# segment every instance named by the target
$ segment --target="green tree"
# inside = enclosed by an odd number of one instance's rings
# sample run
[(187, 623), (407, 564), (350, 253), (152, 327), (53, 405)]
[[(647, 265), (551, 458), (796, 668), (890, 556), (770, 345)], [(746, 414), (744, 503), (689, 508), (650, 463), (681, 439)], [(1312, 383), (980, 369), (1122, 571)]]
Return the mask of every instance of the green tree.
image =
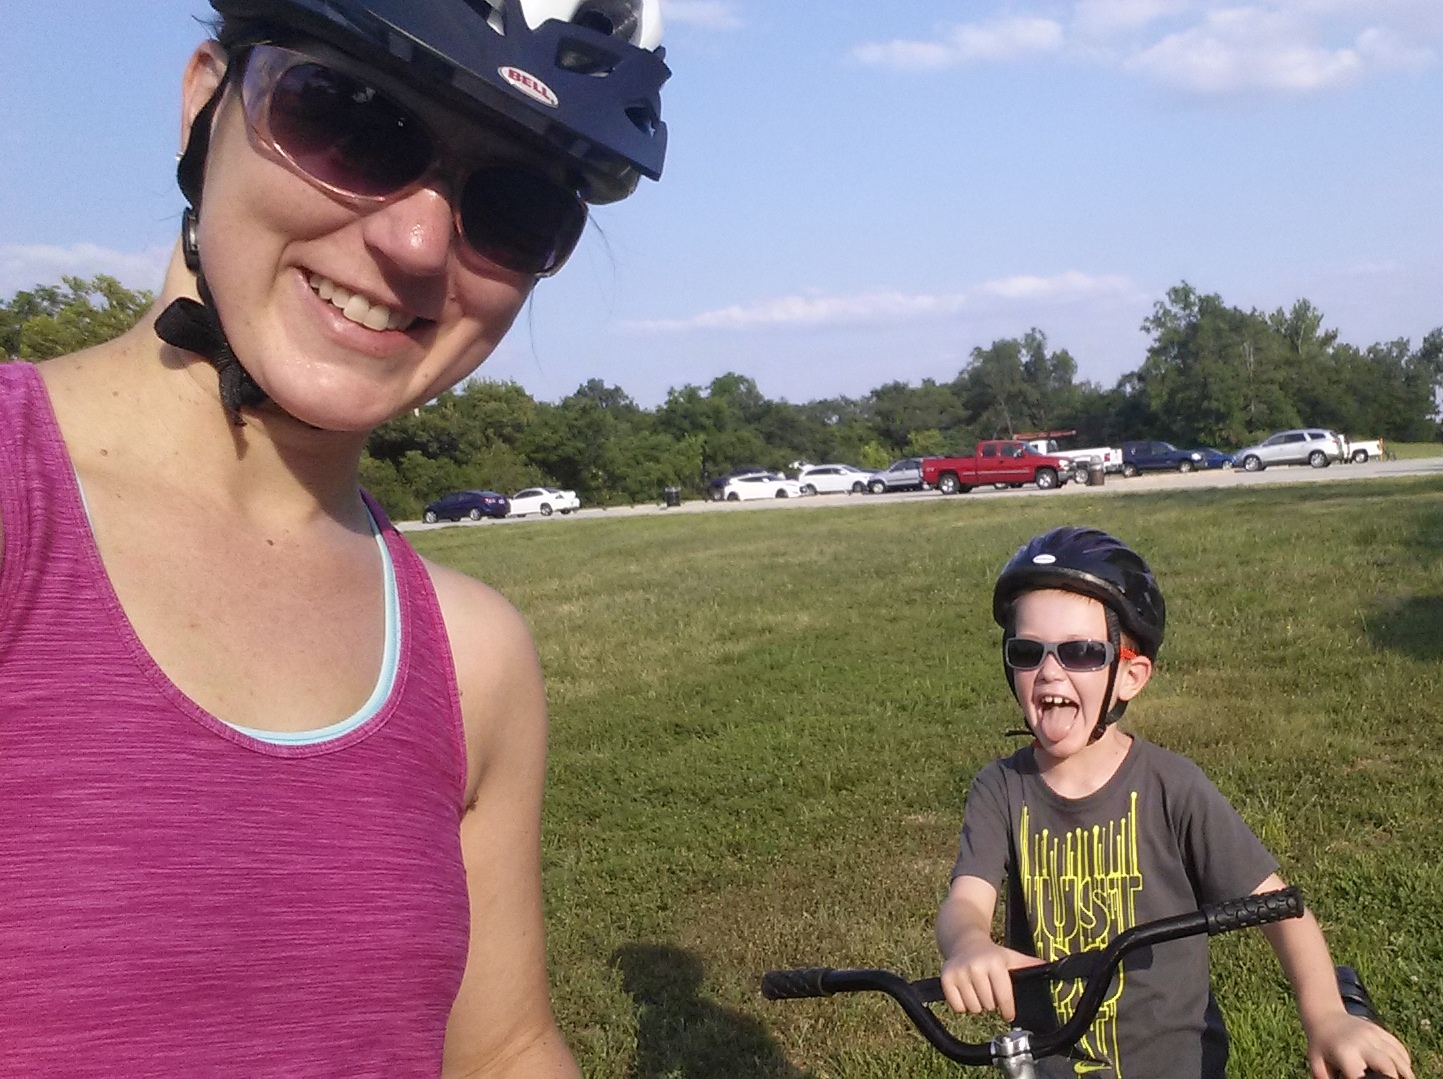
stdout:
[(1289, 353), (1284, 337), (1262, 316), (1227, 306), (1217, 294), (1201, 294), (1185, 282), (1171, 289), (1142, 326), (1154, 339), (1132, 385), (1142, 398), (1148, 429), (1137, 434), (1169, 438), (1178, 442), (1240, 445), (1258, 432), (1302, 423), (1290, 388)]
[(6, 359), (46, 359), (97, 345), (120, 335), (137, 323), (153, 303), (153, 294), (146, 290), (129, 290), (113, 277), (101, 274), (88, 280), (75, 276), (64, 276), (62, 286), (38, 286), (32, 290), (20, 291), (0, 307), (0, 351)]

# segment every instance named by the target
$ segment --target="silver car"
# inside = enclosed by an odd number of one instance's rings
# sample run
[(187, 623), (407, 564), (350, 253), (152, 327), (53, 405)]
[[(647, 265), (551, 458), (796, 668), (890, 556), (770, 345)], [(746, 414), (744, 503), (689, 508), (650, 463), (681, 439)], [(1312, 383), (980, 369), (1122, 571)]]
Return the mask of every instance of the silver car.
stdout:
[(868, 484), (868, 489), (871, 493), (878, 494), (896, 490), (921, 489), (924, 485), (922, 479), (920, 458), (908, 458), (893, 462), (887, 469), (874, 472)]
[(1274, 464), (1308, 465), (1315, 468), (1322, 468), (1343, 458), (1342, 444), (1338, 435), (1326, 429), (1311, 428), (1280, 431), (1258, 444), (1238, 451), (1234, 456), (1234, 466), (1253, 473)]

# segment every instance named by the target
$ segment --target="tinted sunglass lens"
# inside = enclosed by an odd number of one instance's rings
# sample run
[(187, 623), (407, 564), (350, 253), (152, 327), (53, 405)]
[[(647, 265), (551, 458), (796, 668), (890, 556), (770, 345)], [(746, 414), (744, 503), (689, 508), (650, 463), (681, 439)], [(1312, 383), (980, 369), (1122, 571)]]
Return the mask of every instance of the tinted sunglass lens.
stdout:
[(1042, 642), (1021, 638), (1012, 638), (1006, 641), (1004, 658), (1007, 664), (1015, 669), (1028, 670), (1033, 669), (1040, 665), (1046, 653)]
[(520, 166), (497, 166), (478, 170), (468, 179), (461, 196), (459, 211), (461, 231), (467, 243), (481, 256), (507, 269), (526, 274), (547, 274), (557, 269), (570, 254), (579, 239), (586, 220), (586, 207), (574, 193), (565, 189), (540, 172)]
[(1059, 643), (1056, 649), (1059, 661), (1066, 669), (1074, 671), (1097, 671), (1107, 665), (1108, 657), (1108, 650), (1106, 642), (1093, 640), (1073, 640)]
[(343, 73), (318, 64), (302, 63), (288, 69), (272, 89), (268, 122), (273, 140), (299, 167), (326, 185), (363, 197), (384, 196), (402, 188), (424, 175), (434, 157), (430, 139), (418, 119), (367, 85)]

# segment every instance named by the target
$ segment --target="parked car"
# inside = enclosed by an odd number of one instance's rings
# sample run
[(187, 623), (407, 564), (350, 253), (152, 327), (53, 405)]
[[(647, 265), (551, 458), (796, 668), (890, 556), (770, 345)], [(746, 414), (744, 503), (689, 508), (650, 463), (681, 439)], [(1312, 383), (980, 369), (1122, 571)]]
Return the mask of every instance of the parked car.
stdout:
[(1121, 448), (1104, 446), (1075, 449), (1061, 449), (1056, 441), (1050, 438), (1027, 439), (1025, 444), (1037, 453), (1063, 458), (1073, 466), (1074, 478), (1079, 482), (1086, 482), (1089, 467), (1094, 464), (1102, 465), (1104, 472), (1121, 472), (1123, 467), (1123, 452)]
[(1234, 456), (1234, 467), (1253, 472), (1275, 464), (1309, 465), (1315, 468), (1322, 468), (1343, 459), (1342, 440), (1334, 432), (1324, 429), (1311, 428), (1280, 431), (1258, 444), (1238, 451)]
[(1362, 463), (1372, 460), (1383, 459), (1386, 455), (1384, 439), (1362, 440), (1354, 440), (1345, 435), (1339, 435), (1342, 446), (1342, 458), (1343, 462)]
[(840, 493), (864, 493), (873, 474), (846, 464), (825, 464), (804, 467), (796, 478), (803, 494)]
[(1184, 450), (1178, 449), (1169, 443), (1160, 441), (1129, 441), (1123, 443), (1122, 471), (1124, 476), (1133, 477), (1144, 471), (1176, 471), (1184, 473), (1206, 467), (1204, 452), (1198, 449)]
[(1213, 448), (1204, 447), (1198, 451), (1204, 456), (1200, 467), (1209, 469), (1218, 468), (1228, 468), (1233, 466), (1235, 456)]
[(1007, 485), (1033, 483), (1040, 489), (1056, 488), (1069, 481), (1074, 475), (1071, 463), (1062, 458), (1037, 453), (1020, 440), (988, 440), (977, 443), (974, 456), (928, 457), (922, 460), (922, 479), (947, 495), (966, 492), (983, 484)]
[(720, 476), (712, 478), (708, 483), (707, 497), (714, 501), (722, 501), (725, 496), (725, 486), (731, 479), (743, 476), (760, 475), (781, 475), (772, 470), (763, 468), (759, 466), (742, 466), (731, 470)]
[(563, 514), (569, 514), (580, 507), (579, 498), (573, 490), (544, 487), (534, 487), (519, 492), (510, 498), (510, 516), (523, 517), (533, 513), (538, 513), (543, 516), (550, 516), (557, 511)]
[(448, 494), (426, 506), (421, 517), (425, 523), (435, 523), (439, 520), (455, 521), (465, 518), (476, 521), (486, 518), (505, 518), (509, 513), (510, 503), (507, 497), (496, 492), (481, 490), (464, 490)]
[(801, 486), (797, 481), (767, 473), (735, 477), (725, 482), (723, 497), (725, 501), (735, 501), (777, 498), (800, 497), (803, 493)]
[(885, 469), (874, 472), (868, 482), (868, 490), (875, 495), (891, 491), (921, 489), (924, 485), (921, 472), (921, 458), (907, 458), (895, 461)]

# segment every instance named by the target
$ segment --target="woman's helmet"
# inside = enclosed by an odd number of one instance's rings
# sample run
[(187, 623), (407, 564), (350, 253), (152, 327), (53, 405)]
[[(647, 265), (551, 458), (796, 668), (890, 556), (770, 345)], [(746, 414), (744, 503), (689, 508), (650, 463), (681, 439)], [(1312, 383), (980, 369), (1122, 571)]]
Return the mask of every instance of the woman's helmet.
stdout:
[(669, 76), (661, 44), (660, 0), (211, 0), (212, 6), (227, 19), (295, 32), (327, 43), (398, 78), (464, 114), (525, 129), (575, 166), (587, 202), (610, 203), (630, 195), (642, 175), (656, 180), (662, 172), (667, 131), (660, 117), (660, 88)]
[[(1155, 660), (1163, 640), (1165, 625), (1165, 600), (1154, 576), (1144, 559), (1122, 541), (1099, 529), (1063, 526), (1032, 538), (1013, 555), (1001, 572), (994, 587), (993, 616), (1006, 635), (1012, 634), (1014, 602), (1026, 592), (1049, 589), (1073, 592), (1096, 599), (1104, 605), (1110, 639), (1116, 648), (1123, 632), (1131, 636), (1141, 654)], [(1108, 721), (1120, 718), (1127, 704), (1121, 701), (1099, 718), (1092, 738), (1100, 737)], [(1110, 700), (1120, 661), (1113, 659), (1104, 701)], [(1005, 674), (1016, 693), (1013, 671), (1004, 664)]]

